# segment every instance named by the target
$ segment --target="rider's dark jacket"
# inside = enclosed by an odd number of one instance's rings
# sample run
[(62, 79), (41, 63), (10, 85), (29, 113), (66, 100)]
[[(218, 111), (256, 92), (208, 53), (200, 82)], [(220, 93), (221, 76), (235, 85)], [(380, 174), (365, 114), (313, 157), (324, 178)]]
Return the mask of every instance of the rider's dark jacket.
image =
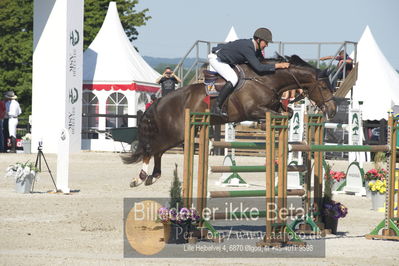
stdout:
[(259, 62), (263, 57), (260, 51), (256, 51), (252, 39), (240, 39), (235, 41), (217, 45), (217, 46), (212, 49), (212, 52), (216, 54), (221, 61), (228, 64), (239, 64), (248, 63), (257, 73), (271, 72), (275, 71), (275, 64), (263, 64)]

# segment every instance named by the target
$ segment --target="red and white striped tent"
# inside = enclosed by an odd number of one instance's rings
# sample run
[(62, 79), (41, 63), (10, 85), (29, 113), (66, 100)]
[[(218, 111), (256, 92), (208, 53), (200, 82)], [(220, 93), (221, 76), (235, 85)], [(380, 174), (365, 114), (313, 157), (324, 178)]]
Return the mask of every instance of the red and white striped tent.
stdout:
[[(159, 89), (159, 85), (154, 82), (161, 75), (147, 64), (143, 58), (141, 57), (127, 37), (120, 21), (115, 2), (110, 2), (106, 16), (102, 26), (96, 37), (85, 52), (83, 58), (83, 114), (124, 114), (135, 115), (140, 110), (144, 111), (145, 105), (149, 100), (151, 94), (156, 93)], [(136, 119), (130, 118), (128, 119), (118, 118), (92, 117), (83, 117), (82, 126), (82, 149), (97, 150), (117, 150), (122, 146), (118, 143), (115, 143), (103, 133), (88, 133), (88, 131), (96, 130), (100, 132), (110, 128), (127, 126), (131, 127), (136, 125)]]

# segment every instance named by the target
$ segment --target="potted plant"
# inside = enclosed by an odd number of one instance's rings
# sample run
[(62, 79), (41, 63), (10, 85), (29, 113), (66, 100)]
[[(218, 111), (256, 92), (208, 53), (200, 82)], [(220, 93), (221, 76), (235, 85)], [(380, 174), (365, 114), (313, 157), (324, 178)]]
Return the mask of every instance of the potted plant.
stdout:
[(324, 184), (324, 194), (321, 214), (323, 223), (325, 224), (325, 229), (330, 229), (332, 234), (337, 234), (338, 221), (340, 218), (344, 218), (348, 213), (348, 209), (344, 205), (339, 202), (332, 200), (332, 188), (333, 182), (331, 174), (331, 167), (327, 163), (326, 170), (326, 180)]
[[(367, 171), (364, 177), (366, 184), (366, 189), (367, 197), (372, 197), (373, 192), (377, 191), (376, 190), (376, 187), (373, 185), (378, 181), (382, 181), (383, 182), (386, 180), (388, 173), (384, 168), (374, 168), (368, 171)], [(371, 188), (373, 188), (374, 186), (374, 190), (372, 192)], [(380, 182), (379, 182), (379, 186), (381, 186)], [(385, 192), (379, 192), (383, 194)]]
[[(332, 191), (340, 191), (344, 187), (346, 179), (346, 175), (344, 172), (340, 171), (333, 171), (331, 168), (330, 170), (330, 175), (331, 177), (330, 182), (332, 182), (332, 186), (331, 187)], [(327, 179), (327, 175), (326, 173), (326, 177)]]
[(177, 173), (177, 165), (175, 165), (174, 175), (174, 179), (170, 191), (170, 198), (169, 207), (163, 207), (158, 210), (158, 220), (163, 223), (164, 229), (164, 239), (165, 243), (172, 243), (179, 244), (186, 243), (188, 239), (189, 233), (193, 228), (200, 220), (200, 217), (194, 208), (190, 209), (182, 207), (181, 187), (181, 183), (178, 178)]
[(15, 178), (16, 184), (16, 192), (19, 193), (30, 193), (32, 189), (32, 186), (36, 176), (36, 174), (38, 171), (34, 164), (28, 161), (29, 162), (23, 163), (17, 162), (16, 164), (12, 165), (9, 166), (6, 171), (7, 172), (6, 176), (10, 176)]
[(372, 209), (374, 210), (378, 210), (380, 208), (384, 207), (384, 203), (386, 198), (386, 191), (387, 189), (386, 178), (385, 178), (381, 180), (377, 180), (374, 182), (370, 182), (368, 186), (371, 192), (372, 205)]

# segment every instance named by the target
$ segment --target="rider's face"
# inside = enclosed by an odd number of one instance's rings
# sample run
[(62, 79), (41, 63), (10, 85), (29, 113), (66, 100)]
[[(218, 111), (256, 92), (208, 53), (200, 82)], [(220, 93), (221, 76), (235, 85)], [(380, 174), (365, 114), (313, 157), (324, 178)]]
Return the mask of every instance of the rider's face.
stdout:
[(266, 47), (268, 46), (268, 42), (263, 40), (261, 40), (260, 45), (260, 49), (262, 50)]

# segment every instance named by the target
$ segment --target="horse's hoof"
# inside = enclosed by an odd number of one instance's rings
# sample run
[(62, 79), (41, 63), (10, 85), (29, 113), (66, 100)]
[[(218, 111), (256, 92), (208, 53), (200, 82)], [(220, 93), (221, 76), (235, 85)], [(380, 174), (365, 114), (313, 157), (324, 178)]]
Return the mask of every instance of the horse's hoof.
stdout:
[(145, 181), (145, 186), (148, 186), (153, 184), (153, 177), (151, 174), (150, 177), (149, 175)]
[(137, 184), (137, 181), (135, 180), (131, 182), (130, 185), (131, 188), (139, 186)]
[(161, 174), (159, 173), (157, 173), (153, 175), (149, 175), (145, 181), (145, 185), (148, 186), (154, 184), (161, 176)]
[(130, 187), (132, 188), (137, 187), (143, 183), (143, 181), (139, 180), (136, 178), (130, 183)]

